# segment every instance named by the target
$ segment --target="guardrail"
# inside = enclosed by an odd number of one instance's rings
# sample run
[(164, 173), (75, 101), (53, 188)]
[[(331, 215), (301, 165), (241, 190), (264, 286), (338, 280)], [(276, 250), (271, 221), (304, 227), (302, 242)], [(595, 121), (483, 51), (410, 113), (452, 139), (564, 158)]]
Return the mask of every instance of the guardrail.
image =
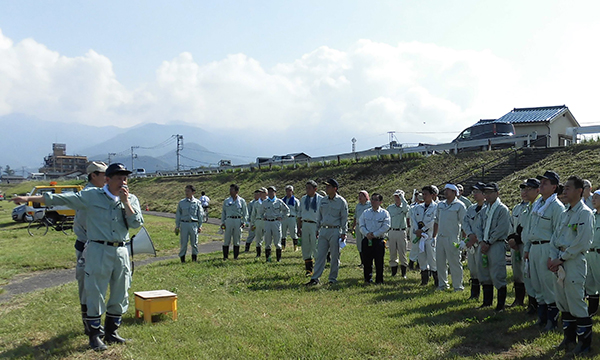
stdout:
[(402, 148), (376, 149), (325, 156), (299, 160), (284, 160), (280, 162), (270, 162), (267, 164), (258, 164), (254, 163), (248, 164), (219, 167), (200, 168), (192, 170), (162, 172), (151, 174), (146, 173), (144, 177), (170, 176), (185, 176), (218, 173), (229, 170), (238, 170), (243, 171), (257, 169), (261, 169), (266, 167), (292, 165), (295, 167), (303, 164), (320, 163), (325, 164), (333, 161), (338, 163), (343, 160), (358, 160), (362, 158), (375, 156), (379, 158), (384, 155), (397, 155), (401, 157), (405, 154), (418, 153), (425, 155), (432, 155), (437, 153), (450, 152), (456, 153), (462, 149), (476, 148), (479, 147), (483, 150), (491, 150), (494, 145), (507, 144), (514, 144), (516, 148), (525, 147), (530, 147), (531, 143), (537, 139), (537, 131), (529, 134), (495, 138), (431, 145), (426, 145)]
[(578, 139), (577, 140), (577, 135), (582, 134), (591, 134), (600, 133), (600, 126), (584, 126), (580, 127), (570, 127), (566, 129), (566, 134), (568, 135), (572, 135), (572, 140), (573, 144), (576, 144)]

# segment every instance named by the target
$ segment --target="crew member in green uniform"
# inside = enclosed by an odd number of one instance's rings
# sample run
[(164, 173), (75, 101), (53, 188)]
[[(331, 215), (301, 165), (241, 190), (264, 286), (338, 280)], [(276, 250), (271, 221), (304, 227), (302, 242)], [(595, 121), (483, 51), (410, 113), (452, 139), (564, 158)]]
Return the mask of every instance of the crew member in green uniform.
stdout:
[(175, 233), (180, 235), (180, 249), (179, 256), (182, 263), (185, 263), (185, 257), (187, 250), (187, 245), (189, 240), (192, 250), (192, 262), (197, 262), (198, 246), (198, 235), (202, 230), (202, 220), (204, 215), (201, 202), (194, 197), (196, 190), (193, 185), (187, 185), (185, 188), (185, 193), (186, 197), (179, 202), (176, 211), (176, 221)]
[(234, 259), (237, 259), (239, 255), (240, 242), (242, 229), (248, 222), (248, 213), (246, 201), (238, 195), (239, 191), (239, 186), (236, 184), (230, 184), (230, 197), (224, 200), (222, 208), (221, 221), (221, 227), (225, 229), (224, 235), (223, 256), (223, 260), (227, 260), (229, 255), (229, 247), (233, 239)]
[(388, 245), (390, 252), (390, 259), (389, 263), (393, 276), (397, 275), (398, 267), (400, 265), (402, 278), (406, 278), (406, 274), (408, 265), (406, 253), (407, 249), (407, 218), (409, 210), (409, 206), (404, 196), (404, 192), (398, 188), (393, 195), (394, 203), (388, 206), (387, 210), (391, 219), (391, 227), (388, 233)]

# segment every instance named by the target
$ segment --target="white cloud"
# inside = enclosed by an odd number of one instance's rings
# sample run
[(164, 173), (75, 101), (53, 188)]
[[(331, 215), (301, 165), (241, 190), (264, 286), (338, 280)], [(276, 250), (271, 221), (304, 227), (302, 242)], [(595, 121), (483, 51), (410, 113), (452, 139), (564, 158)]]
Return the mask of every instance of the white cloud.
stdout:
[[(356, 137), (393, 130), (401, 132), (422, 130), (433, 131), (458, 131), (481, 118), (500, 116), (508, 110), (504, 104), (498, 104), (497, 99), (511, 92), (511, 87), (519, 79), (511, 64), (487, 51), (456, 50), (423, 43), (401, 43), (395, 46), (366, 40), (357, 41), (347, 52), (322, 46), (294, 61), (265, 69), (258, 61), (243, 54), (232, 54), (221, 60), (205, 64), (196, 63), (190, 53), (185, 52), (173, 59), (164, 61), (156, 72), (156, 77), (136, 89), (126, 89), (117, 80), (110, 60), (92, 50), (79, 57), (65, 57), (30, 38), (15, 44), (0, 32), (0, 115), (17, 112), (33, 115), (43, 119), (93, 124), (102, 123), (124, 127), (147, 122), (167, 123), (176, 120), (187, 121), (211, 130), (246, 129), (276, 125), (278, 134), (292, 127), (300, 134), (311, 131), (317, 126), (338, 131), (341, 137)], [(439, 135), (446, 140), (453, 135)]]

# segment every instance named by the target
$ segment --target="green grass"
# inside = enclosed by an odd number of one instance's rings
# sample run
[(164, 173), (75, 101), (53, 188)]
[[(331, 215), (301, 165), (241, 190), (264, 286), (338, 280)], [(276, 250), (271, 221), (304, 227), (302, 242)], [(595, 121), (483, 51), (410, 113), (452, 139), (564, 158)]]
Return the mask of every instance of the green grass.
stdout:
[(407, 280), (390, 277), (388, 267), (384, 285), (366, 286), (361, 283), (362, 271), (355, 266), (358, 261), (355, 247), (350, 246), (342, 252), (342, 263), (338, 284), (306, 289), (300, 252), (284, 252), (282, 263), (269, 263), (254, 259), (253, 254), (242, 254), (240, 260), (223, 262), (218, 254), (199, 255), (199, 263), (180, 264), (176, 259), (137, 268), (129, 296), (132, 304), (134, 291), (165, 289), (178, 293), (179, 321), (174, 321), (162, 314), (152, 326), (134, 318), (133, 305), (126, 313), (121, 334), (133, 340), (129, 345), (112, 347), (101, 355), (87, 349), (87, 339), (82, 332), (74, 283), (18, 297), (7, 304), (0, 305), (0, 358), (21, 359), (94, 359), (99, 358), (122, 359), (243, 359), (250, 358), (361, 359), (369, 358), (426, 359), (505, 359), (550, 358), (555, 355), (551, 347), (561, 341), (559, 332), (540, 335), (532, 317), (524, 315), (523, 308), (511, 309), (497, 315), (491, 310), (476, 310), (478, 302), (466, 300), (469, 292), (434, 292), (432, 287), (419, 287), (418, 272), (410, 272)]

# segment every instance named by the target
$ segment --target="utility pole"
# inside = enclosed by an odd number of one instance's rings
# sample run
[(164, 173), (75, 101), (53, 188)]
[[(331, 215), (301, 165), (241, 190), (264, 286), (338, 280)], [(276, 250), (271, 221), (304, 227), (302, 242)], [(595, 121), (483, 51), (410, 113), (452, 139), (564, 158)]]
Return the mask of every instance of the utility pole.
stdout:
[(176, 156), (177, 154), (177, 171), (180, 171), (180, 153), (183, 148), (183, 135), (178, 134), (173, 136), (177, 137), (176, 138), (177, 142)]
[(137, 158), (137, 154), (134, 154), (134, 149), (136, 149), (140, 147), (141, 146), (131, 146), (131, 161), (132, 167), (131, 171), (134, 172), (135, 170), (134, 163), (134, 159)]
[(112, 164), (111, 163), (111, 160), (112, 156), (116, 156), (118, 154), (114, 153), (108, 153), (108, 165)]
[(352, 153), (356, 152), (355, 151), (355, 145), (357, 141), (357, 139), (353, 137), (351, 140), (352, 142)]

